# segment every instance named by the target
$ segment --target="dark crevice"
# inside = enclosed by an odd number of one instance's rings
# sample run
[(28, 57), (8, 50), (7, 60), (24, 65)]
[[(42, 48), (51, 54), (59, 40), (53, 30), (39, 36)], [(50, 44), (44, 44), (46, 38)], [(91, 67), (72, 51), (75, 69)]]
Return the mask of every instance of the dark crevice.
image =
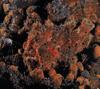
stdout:
[[(61, 74), (62, 76), (66, 77), (66, 76), (68, 73), (69, 65), (65, 65), (65, 63), (63, 62), (59, 62), (59, 64), (56, 68), (56, 72)], [(66, 67), (65, 68), (65, 66), (66, 66)]]
[(0, 8), (0, 24), (3, 23), (4, 17), (5, 19), (6, 14), (5, 14), (3, 9), (1, 5)]
[[(41, 17), (42, 21), (44, 21), (46, 20), (48, 15), (47, 10), (42, 7), (37, 7), (37, 9), (35, 10), (39, 15)], [(43, 22), (43, 23), (44, 23), (45, 22)]]
[(64, 23), (66, 20), (66, 18), (59, 21), (60, 22), (56, 22), (52, 21), (57, 25), (65, 24)]
[(44, 24), (44, 21), (48, 18), (48, 14), (46, 9), (45, 9), (48, 3), (49, 3), (53, 0), (40, 0), (35, 4), (37, 7), (36, 12), (37, 12), (43, 21)]
[(8, 76), (9, 78), (8, 74), (4, 74), (4, 76), (0, 78), (0, 89), (14, 89), (12, 84), (11, 83), (7, 78)]
[(47, 4), (53, 1), (54, 0), (38, 0), (35, 5), (39, 6), (43, 8), (47, 6)]
[(81, 22), (77, 22), (77, 23), (74, 29), (77, 29), (81, 24)]

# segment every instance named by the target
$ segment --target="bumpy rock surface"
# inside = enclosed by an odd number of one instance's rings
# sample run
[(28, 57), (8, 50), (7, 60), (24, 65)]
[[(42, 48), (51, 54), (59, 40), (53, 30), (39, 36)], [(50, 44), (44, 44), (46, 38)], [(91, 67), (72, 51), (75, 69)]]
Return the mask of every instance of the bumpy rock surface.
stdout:
[(100, 89), (100, 1), (98, 0), (0, 0), (0, 89), (40, 89), (41, 87), (44, 89)]

